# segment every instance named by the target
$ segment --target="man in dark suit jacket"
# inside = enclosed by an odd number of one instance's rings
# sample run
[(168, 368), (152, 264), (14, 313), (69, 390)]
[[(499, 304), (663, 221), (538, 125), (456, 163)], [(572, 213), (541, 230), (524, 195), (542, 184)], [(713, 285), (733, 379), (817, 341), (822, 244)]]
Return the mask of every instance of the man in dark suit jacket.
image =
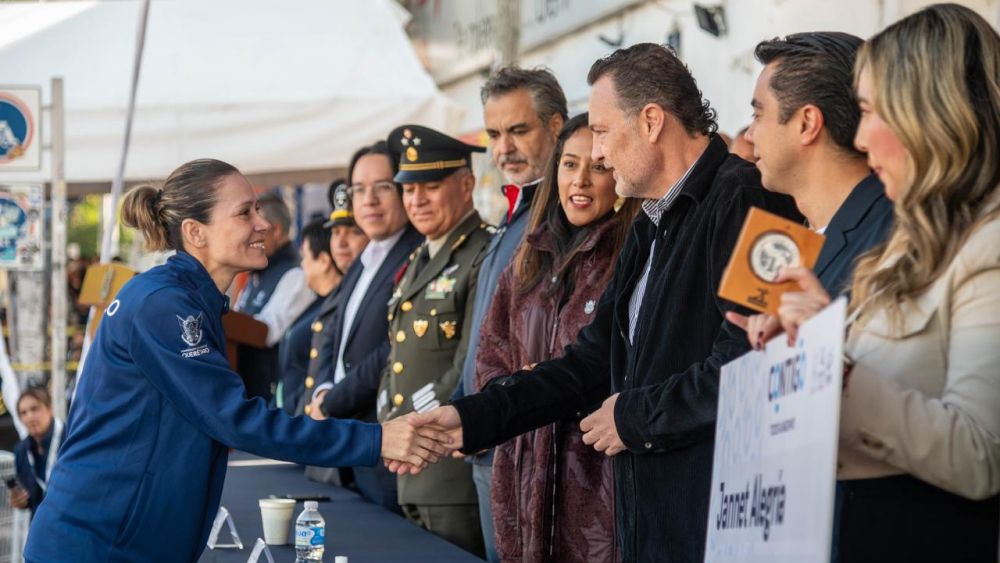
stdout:
[[(791, 195), (812, 228), (823, 233), (826, 239), (813, 271), (831, 296), (849, 291), (856, 260), (863, 253), (885, 241), (892, 227), (894, 217), (892, 203), (885, 195), (883, 185), (868, 167), (865, 154), (857, 150), (853, 143), (860, 119), (860, 112), (853, 91), (853, 69), (857, 52), (863, 42), (860, 38), (845, 33), (809, 32), (761, 42), (755, 49), (756, 58), (765, 66), (758, 79), (753, 98), (754, 120), (745, 137), (753, 144), (763, 183), (767, 189)], [(777, 319), (759, 314), (752, 321), (731, 313), (726, 317), (747, 329), (750, 342), (757, 348), (780, 331)], [(832, 560), (836, 562), (839, 542), (839, 515), (848, 496), (838, 483)]]
[[(848, 291), (857, 257), (885, 240), (893, 221), (892, 203), (886, 198), (882, 184), (868, 167), (865, 154), (855, 148), (853, 142), (861, 114), (853, 93), (852, 73), (857, 52), (863, 40), (850, 34), (831, 32), (808, 32), (761, 42), (755, 49), (756, 58), (765, 65), (757, 81), (752, 102), (754, 118), (745, 138), (753, 145), (763, 185), (769, 190), (792, 196), (811, 228), (824, 234), (826, 239), (813, 271), (832, 296)], [(775, 318), (758, 315), (752, 322), (732, 314), (728, 317), (739, 325), (747, 326), (751, 343), (759, 347), (781, 329)]]
[[(357, 419), (370, 422), (375, 420), (376, 394), (389, 351), (387, 309), (397, 273), (423, 238), (409, 223), (403, 206), (399, 186), (393, 182), (397, 161), (383, 141), (355, 152), (349, 167), (350, 185), (348, 189), (354, 213), (354, 220), (370, 239), (369, 244), (346, 274), (338, 289), (336, 301), (330, 308), (331, 314), (320, 329), (327, 333), (324, 367), (316, 373), (314, 385), (307, 386), (309, 415), (317, 420), (328, 417)], [(353, 468), (353, 479), (361, 494), (369, 500), (399, 513), (396, 478), (382, 466)]]
[(471, 453), (565, 417), (579, 416), (600, 405), (581, 422), (585, 442), (614, 458), (616, 534), (623, 561), (702, 561), (707, 530), (718, 389), (719, 367), (749, 350), (745, 335), (734, 326), (722, 326), (723, 314), (734, 306), (718, 297), (718, 286), (748, 210), (754, 206), (800, 221), (791, 198), (763, 190), (755, 167), (731, 153), (715, 132), (715, 117), (684, 64), (667, 47), (640, 43), (597, 61), (591, 69), (590, 127), (594, 134), (594, 155), (615, 171), (618, 194), (645, 200), (591, 324), (580, 332), (577, 342), (567, 347), (563, 356), (495, 380), (484, 391), (414, 418), (416, 424), (433, 422), (455, 431), (463, 452)]

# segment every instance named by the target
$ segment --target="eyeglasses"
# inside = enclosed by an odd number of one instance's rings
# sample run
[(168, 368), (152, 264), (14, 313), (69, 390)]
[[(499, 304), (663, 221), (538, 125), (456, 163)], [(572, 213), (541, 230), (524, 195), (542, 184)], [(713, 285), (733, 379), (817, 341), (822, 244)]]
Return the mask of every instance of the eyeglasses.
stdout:
[(380, 181), (368, 186), (361, 184), (357, 184), (347, 187), (347, 194), (353, 199), (359, 199), (363, 198), (369, 193), (377, 198), (397, 190), (396, 184), (390, 181)]

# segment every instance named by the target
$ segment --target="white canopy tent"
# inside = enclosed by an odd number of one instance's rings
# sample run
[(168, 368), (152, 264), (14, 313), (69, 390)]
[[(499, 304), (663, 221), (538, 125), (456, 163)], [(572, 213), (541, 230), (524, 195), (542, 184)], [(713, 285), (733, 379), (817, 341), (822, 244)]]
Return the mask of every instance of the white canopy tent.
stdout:
[[(278, 3), (271, 0), (154, 0), (150, 9), (131, 146), (125, 172), (126, 181), (162, 180), (176, 165), (194, 158), (211, 157), (229, 161), (247, 174), (266, 175), (272, 183), (310, 179), (309, 171), (325, 171), (344, 166), (355, 148), (383, 137), (400, 123), (417, 122), (451, 132), (460, 123), (461, 109), (443, 96), (419, 62), (404, 31), (407, 14), (392, 0), (298, 0)], [(140, 2), (132, 0), (0, 4), (0, 82), (9, 85), (42, 85), (44, 91), (54, 75), (65, 79), (66, 135), (66, 177), (72, 193), (86, 187), (107, 190), (120, 155)], [(38, 173), (4, 173), (4, 180), (49, 180), (48, 161)]]

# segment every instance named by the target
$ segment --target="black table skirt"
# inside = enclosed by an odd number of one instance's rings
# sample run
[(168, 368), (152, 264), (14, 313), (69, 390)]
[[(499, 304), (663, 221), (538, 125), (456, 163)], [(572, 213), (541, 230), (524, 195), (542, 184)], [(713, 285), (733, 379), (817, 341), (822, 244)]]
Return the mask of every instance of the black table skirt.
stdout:
[[(321, 502), (318, 509), (326, 521), (324, 562), (333, 562), (335, 556), (346, 555), (352, 563), (426, 562), (457, 563), (480, 562), (478, 558), (350, 491), (330, 485), (312, 482), (305, 478), (303, 467), (291, 464), (241, 467), (229, 466), (221, 503), (231, 514), (245, 549), (205, 549), (199, 561), (203, 563), (216, 562), (245, 563), (258, 537), (264, 537), (258, 501), (271, 495), (324, 495), (330, 497), (330, 502)], [(293, 563), (295, 555), (293, 545), (283, 546), (269, 546), (276, 563)], [(260, 460), (252, 456), (237, 453), (230, 456), (230, 461)], [(228, 530), (225, 526), (219, 536), (219, 543), (231, 543)], [(295, 506), (292, 522), (303, 509), (303, 502)], [(294, 542), (293, 528), (288, 537)]]

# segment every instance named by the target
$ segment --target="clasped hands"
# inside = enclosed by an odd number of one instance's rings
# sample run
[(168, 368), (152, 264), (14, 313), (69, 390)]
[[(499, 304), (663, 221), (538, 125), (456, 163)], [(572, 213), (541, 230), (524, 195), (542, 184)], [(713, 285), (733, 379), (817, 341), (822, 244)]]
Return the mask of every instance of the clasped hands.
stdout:
[(386, 467), (391, 471), (398, 474), (417, 474), (431, 463), (436, 463), (442, 456), (462, 457), (457, 450), (462, 447), (462, 436), (461, 421), (457, 410), (451, 406), (443, 406), (422, 414), (413, 412), (389, 421), (382, 423), (382, 437), (381, 456)]

